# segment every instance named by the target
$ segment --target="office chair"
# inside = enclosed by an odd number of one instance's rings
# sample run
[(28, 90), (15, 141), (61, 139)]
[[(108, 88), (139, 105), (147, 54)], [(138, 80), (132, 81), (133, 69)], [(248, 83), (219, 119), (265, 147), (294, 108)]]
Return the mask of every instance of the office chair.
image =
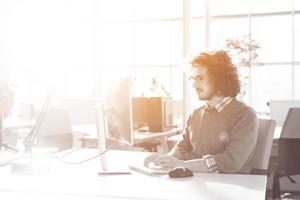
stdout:
[(272, 147), (274, 131), (275, 131), (276, 123), (274, 120), (270, 119), (259, 119), (258, 130), (258, 134), (255, 152), (252, 159), (252, 164), (253, 168), (251, 174), (267, 174), (267, 172), (269, 161), (271, 151)]
[(287, 116), (283, 125), (281, 135), (279, 139), (278, 146), (278, 164), (277, 168), (274, 173), (273, 184), (273, 199), (280, 197), (280, 177), (287, 177), (293, 184), (297, 182), (289, 176), (300, 175), (300, 153), (299, 155), (300, 149), (300, 125), (299, 121), (300, 117), (300, 107), (290, 108)]
[(48, 147), (55, 147), (61, 150), (65, 149), (72, 148), (73, 144), (73, 137), (72, 133), (70, 117), (67, 110), (63, 108), (51, 108), (46, 115), (43, 122), (42, 122), (38, 135), (37, 146)]

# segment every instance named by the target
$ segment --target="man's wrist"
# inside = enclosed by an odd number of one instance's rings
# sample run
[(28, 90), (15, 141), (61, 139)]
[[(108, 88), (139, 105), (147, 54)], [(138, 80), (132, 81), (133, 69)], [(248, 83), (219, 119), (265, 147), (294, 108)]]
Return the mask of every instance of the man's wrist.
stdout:
[(219, 173), (219, 170), (215, 160), (213, 157), (214, 156), (208, 155), (207, 155), (203, 157), (203, 160), (208, 170), (208, 172), (213, 173)]

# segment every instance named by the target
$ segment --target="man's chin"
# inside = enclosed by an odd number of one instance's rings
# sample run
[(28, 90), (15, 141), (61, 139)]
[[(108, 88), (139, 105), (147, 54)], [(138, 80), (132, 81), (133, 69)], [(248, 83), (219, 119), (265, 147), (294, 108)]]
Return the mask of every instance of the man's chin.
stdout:
[(203, 97), (199, 95), (198, 94), (198, 99), (202, 101), (205, 101), (209, 99), (207, 97)]
[(210, 101), (208, 100), (212, 99), (213, 95), (207, 95), (205, 96), (198, 94), (198, 99), (202, 101)]

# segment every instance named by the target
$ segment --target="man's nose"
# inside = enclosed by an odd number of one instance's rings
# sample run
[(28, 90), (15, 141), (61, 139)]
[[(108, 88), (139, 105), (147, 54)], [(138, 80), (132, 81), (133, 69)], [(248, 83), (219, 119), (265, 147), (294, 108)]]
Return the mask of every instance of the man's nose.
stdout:
[(199, 85), (196, 80), (193, 80), (193, 85), (192, 83), (193, 88), (197, 88), (198, 84)]

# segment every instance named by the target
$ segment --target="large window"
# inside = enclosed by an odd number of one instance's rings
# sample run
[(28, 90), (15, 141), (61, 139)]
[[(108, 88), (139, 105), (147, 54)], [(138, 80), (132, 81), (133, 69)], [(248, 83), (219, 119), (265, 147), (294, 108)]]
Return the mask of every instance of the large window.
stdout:
[[(10, 69), (10, 79), (14, 81), (18, 91), (18, 98), (28, 101), (32, 101), (35, 85), (51, 84), (56, 86), (58, 95), (65, 97), (93, 97), (100, 98), (106, 85), (120, 75), (129, 74), (135, 76), (135, 95), (145, 95), (151, 86), (151, 81), (155, 78), (160, 81), (167, 92), (176, 100), (183, 100), (186, 96), (183, 91), (183, 85), (182, 66), (186, 60), (182, 55), (187, 51), (191, 54), (201, 51), (224, 48), (228, 39), (233, 39), (248, 35), (260, 45), (257, 60), (250, 63), (251, 68), (245, 67), (239, 68), (244, 80), (243, 91), (245, 91), (243, 98), (245, 102), (250, 103), (257, 111), (268, 112), (267, 102), (272, 99), (287, 99), (300, 98), (300, 3), (295, 0), (148, 0), (121, 0), (51, 1), (30, 0), (26, 1), (10, 1), (6, 0), (1, 2), (0, 24), (2, 28), (0, 34), (0, 60), (1, 68)], [(191, 94), (190, 104), (198, 103), (197, 98)], [(190, 6), (185, 8), (184, 4), (189, 2)], [(189, 15), (188, 21), (183, 16)], [(187, 93), (193, 93), (191, 89)]]
[(0, 18), (0, 22), (3, 29), (1, 36), (5, 42), (1, 51), (3, 57), (1, 64), (10, 69), (10, 80), (14, 81), (18, 91), (16, 101), (35, 101), (35, 86), (48, 85), (56, 86), (56, 95), (65, 97), (88, 98), (92, 97), (101, 98), (104, 87), (120, 75), (127, 74), (136, 76), (136, 85), (139, 91), (143, 90), (142, 95), (151, 87), (151, 80), (158, 76), (164, 88), (176, 99), (182, 99), (182, 74), (180, 67), (182, 60), (182, 0), (115, 0), (63, 1), (44, 1), (30, 0), (23, 2), (13, 2), (7, 1), (3, 2), (3, 13)]

